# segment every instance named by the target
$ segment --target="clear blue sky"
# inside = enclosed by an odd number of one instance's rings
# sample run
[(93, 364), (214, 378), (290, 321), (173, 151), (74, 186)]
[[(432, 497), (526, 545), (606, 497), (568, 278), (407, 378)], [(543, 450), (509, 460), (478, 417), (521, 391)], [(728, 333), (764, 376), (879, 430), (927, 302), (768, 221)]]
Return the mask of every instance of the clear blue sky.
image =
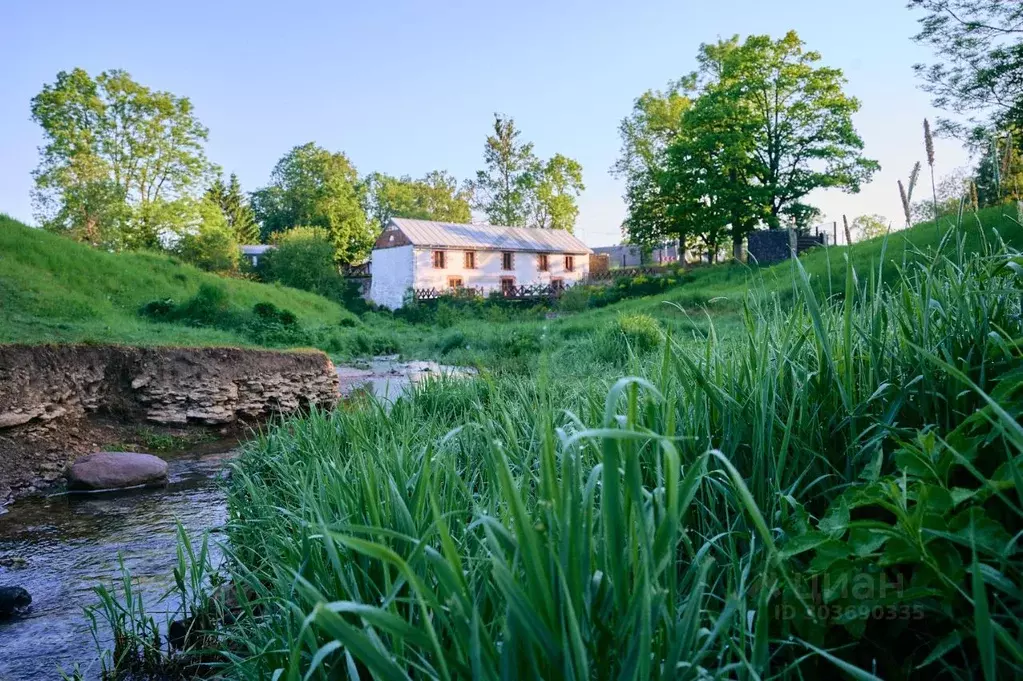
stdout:
[[(581, 198), (577, 233), (592, 246), (616, 242), (624, 213), (620, 184), (607, 175), (619, 149), (617, 126), (638, 95), (692, 70), (698, 44), (734, 34), (765, 33), (777, 36), (792, 28), (831, 65), (845, 70), (849, 91), (863, 101), (856, 122), (870, 156), (879, 160), (884, 170), (856, 197), (830, 191), (813, 197), (830, 219), (876, 212), (900, 222), (896, 178), (905, 177), (914, 161), (923, 159), (921, 119), (936, 116), (912, 75), (911, 64), (930, 55), (910, 41), (916, 21), (903, 0), (706, 0), (483, 3), (479, 2), (192, 2), (154, 3), (0, 0), (0, 211), (32, 222), (30, 192), (41, 134), (29, 118), (29, 100), (60, 71), (80, 66), (92, 73), (119, 67), (146, 85), (190, 97), (210, 134), (208, 156), (228, 173), (236, 171), (247, 191), (264, 184), (275, 161), (292, 146), (310, 141), (348, 154), (360, 171), (418, 175), (442, 168), (463, 179), (481, 166), (483, 144), (495, 111), (511, 115), (542, 157), (561, 152), (582, 162), (587, 190)], [(956, 143), (938, 144), (939, 167), (947, 172), (968, 160)]]

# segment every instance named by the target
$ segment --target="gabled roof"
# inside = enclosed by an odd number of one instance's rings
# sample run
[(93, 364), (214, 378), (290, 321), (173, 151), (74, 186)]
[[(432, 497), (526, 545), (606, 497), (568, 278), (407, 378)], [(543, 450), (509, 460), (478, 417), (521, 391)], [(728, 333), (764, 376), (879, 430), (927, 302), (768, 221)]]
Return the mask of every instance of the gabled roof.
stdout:
[[(390, 230), (399, 230), (412, 245), (424, 247), (439, 247), (481, 250), (552, 252), (583, 254), (591, 253), (591, 249), (580, 240), (565, 230), (555, 230), (488, 225), (459, 224), (403, 218), (392, 218), (384, 232), (385, 237)], [(377, 248), (385, 247), (383, 237), (377, 241)]]

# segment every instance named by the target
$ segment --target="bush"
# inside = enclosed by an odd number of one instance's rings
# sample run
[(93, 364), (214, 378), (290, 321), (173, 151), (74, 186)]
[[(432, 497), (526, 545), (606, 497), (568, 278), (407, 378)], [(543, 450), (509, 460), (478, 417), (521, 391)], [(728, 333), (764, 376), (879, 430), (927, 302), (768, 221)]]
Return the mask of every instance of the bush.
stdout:
[(239, 272), (240, 252), (236, 237), (219, 207), (204, 199), (200, 207), (201, 224), (194, 231), (183, 235), (175, 249), (182, 259), (204, 270), (220, 273), (235, 273)]
[(632, 354), (642, 355), (658, 348), (663, 343), (663, 332), (657, 320), (647, 314), (627, 314), (617, 317), (613, 323), (599, 331), (596, 341), (596, 347), (599, 354), (604, 360), (613, 363), (621, 363)]
[(594, 287), (578, 284), (566, 289), (562, 294), (558, 302), (559, 309), (565, 312), (580, 312), (590, 307), (591, 301), (591, 292)]
[(230, 308), (227, 289), (223, 285), (206, 283), (201, 285), (197, 293), (175, 309), (172, 315), (173, 321), (180, 321), (192, 326), (205, 326), (219, 328), (232, 328), (235, 324), (237, 315)]
[(466, 336), (461, 330), (451, 330), (444, 334), (439, 340), (436, 347), (443, 356), (458, 348), (463, 348), (466, 344)]
[(168, 298), (146, 302), (140, 309), (139, 315), (160, 321), (167, 320), (173, 313), (177, 306), (172, 298)]
[(338, 302), (344, 302), (346, 295), (346, 282), (339, 272), (334, 260), (334, 247), (326, 230), (314, 227), (295, 227), (287, 231), (276, 234), (273, 243), (275, 247), (267, 252), (261, 259), (258, 271), (262, 280), (316, 293)]

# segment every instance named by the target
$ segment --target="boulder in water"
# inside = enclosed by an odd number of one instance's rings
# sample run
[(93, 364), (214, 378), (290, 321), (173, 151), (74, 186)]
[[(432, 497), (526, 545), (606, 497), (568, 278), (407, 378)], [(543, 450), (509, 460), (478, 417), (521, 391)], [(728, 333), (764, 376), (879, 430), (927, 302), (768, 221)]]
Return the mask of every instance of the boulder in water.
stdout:
[(28, 591), (21, 587), (13, 586), (14, 587), (0, 586), (0, 618), (6, 618), (18, 613), (26, 608), (31, 604), (32, 598)]
[(80, 457), (73, 463), (68, 472), (69, 488), (77, 490), (95, 490), (114, 489), (166, 483), (168, 464), (158, 457), (149, 454), (130, 452), (98, 452)]

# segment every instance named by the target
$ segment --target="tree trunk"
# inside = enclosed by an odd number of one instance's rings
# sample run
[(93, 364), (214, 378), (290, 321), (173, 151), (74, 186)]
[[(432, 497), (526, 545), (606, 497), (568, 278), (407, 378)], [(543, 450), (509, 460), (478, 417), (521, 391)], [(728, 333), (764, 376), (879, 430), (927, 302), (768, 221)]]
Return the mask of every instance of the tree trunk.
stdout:
[(744, 250), (743, 239), (740, 237), (733, 237), (733, 241), (732, 245), (733, 251), (733, 259), (737, 262), (744, 262)]

